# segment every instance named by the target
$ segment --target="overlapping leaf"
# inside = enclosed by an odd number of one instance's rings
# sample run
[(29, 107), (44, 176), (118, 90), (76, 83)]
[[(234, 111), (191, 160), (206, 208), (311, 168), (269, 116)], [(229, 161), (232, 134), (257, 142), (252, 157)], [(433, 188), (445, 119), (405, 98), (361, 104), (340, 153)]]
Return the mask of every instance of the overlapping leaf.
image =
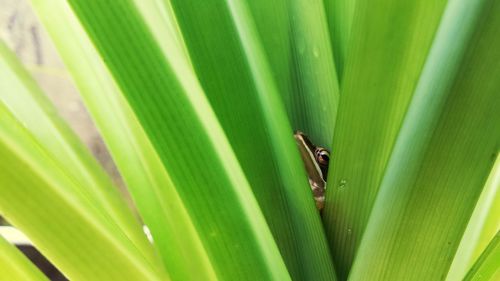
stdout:
[(348, 52), (348, 45), (355, 14), (356, 0), (324, 0), (325, 10), (327, 15), (330, 37), (332, 44), (339, 81), (342, 81), (344, 66)]
[[(0, 80), (10, 93), (0, 95), (0, 170), (0, 212), (25, 231), (48, 257), (72, 279), (116, 279), (163, 280), (169, 277), (175, 280), (335, 280), (331, 250), (342, 280), (395, 280), (460, 279), (498, 229), (496, 172), (490, 170), (499, 150), (500, 117), (498, 113), (500, 85), (499, 19), (494, 14), (500, 7), (494, 0), (407, 1), (385, 0), (330, 1), (140, 0), (32, 0), (77, 84), (94, 121), (101, 132), (143, 218), (153, 234), (153, 245), (161, 257), (162, 265), (131, 214), (103, 172), (57, 116), (34, 85), (10, 58), (0, 62)], [(292, 137), (292, 130), (303, 130), (315, 143), (329, 147), (334, 127), (333, 155), (324, 221), (330, 244), (329, 250)], [(497, 272), (498, 234), (467, 275), (467, 281), (494, 277)], [(0, 245), (13, 260), (4, 267), (20, 279), (25, 262), (1, 240)], [(337, 75), (342, 81), (340, 112), (335, 126), (338, 91)], [(27, 274), (39, 274), (29, 268)]]
[(357, 0), (348, 47), (348, 53), (344, 66), (338, 115), (334, 134), (324, 217), (324, 224), (339, 275), (342, 280), (346, 278), (362, 236), (396, 138), (435, 34), (446, 1)]
[(171, 1), (178, 20), (197, 75), (213, 108), (227, 135), (271, 229), (292, 277), (300, 280), (321, 279), (334, 279), (334, 272), (322, 229), (292, 135), (293, 131), (289, 123), (274, 80), (253, 19), (245, 1), (233, 1), (215, 0), (213, 1)]
[[(46, 256), (67, 276), (75, 280), (121, 278), (128, 276), (158, 280), (166, 278), (162, 269), (159, 265), (151, 247), (129, 210), (124, 209), (116, 190), (111, 190), (98, 166), (84, 160), (88, 159), (83, 146), (62, 123), (58, 116), (29, 76), (18, 64), (13, 56), (4, 45), (0, 45), (0, 52), (2, 59), (0, 66), (2, 92), (0, 106), (0, 143), (1, 162), (0, 187), (2, 195), (0, 199), (0, 209), (13, 225), (21, 229)], [(54, 143), (59, 143), (59, 156), (55, 151)], [(54, 138), (52, 144), (45, 134), (49, 133)], [(60, 155), (67, 156), (66, 162), (61, 160)], [(75, 175), (74, 171), (88, 171)], [(21, 98), (25, 103), (15, 103)], [(27, 115), (25, 109), (30, 110)]]
[(0, 271), (4, 277), (8, 276), (9, 280), (23, 281), (41, 281), (48, 280), (23, 254), (12, 245), (11, 245), (0, 235)]
[(498, 265), (498, 261), (500, 260), (500, 233), (497, 233), (496, 235), (488, 245), (476, 263), (464, 279), (465, 281), (474, 280), (498, 280), (500, 277), (500, 269)]
[(403, 124), (389, 162), (367, 227), (352, 270), (349, 275), (349, 280), (365, 280), (369, 278), (377, 280), (429, 280), (445, 278), (456, 250), (499, 151), (500, 129), (499, 100), (500, 82), (497, 78), (500, 74), (500, 51), (497, 47), (500, 42), (499, 31), (500, 19), (496, 13), (500, 7), (500, 2), (487, 0), (473, 2), (457, 0), (449, 3)]
[(224, 279), (259, 278), (266, 279), (288, 279), (288, 274), (249, 187), (217, 121), (204, 97), (203, 93), (185, 60), (179, 58), (179, 53), (174, 50), (164, 52), (154, 38), (132, 3), (128, 1), (105, 2), (99, 1), (69, 1), (87, 31), (151, 142), (187, 210), (201, 242), (207, 253), (217, 277)]
[[(88, 37), (65, 1), (33, 1), (33, 6), (39, 13), (40, 18), (51, 35), (66, 65), (73, 76), (85, 103), (104, 139), (118, 168), (130, 191), (143, 220), (151, 231), (155, 246), (172, 278), (180, 280), (202, 278), (206, 280), (215, 279), (215, 273), (186, 209), (158, 155), (129, 105)], [(174, 37), (165, 27), (169, 26), (157, 12), (156, 7), (152, 1), (141, 1), (141, 12), (148, 17), (149, 23), (159, 25), (153, 32), (157, 37), (164, 32), (170, 36), (164, 36), (160, 44), (165, 48), (178, 49), (178, 41), (167, 39)], [(193, 271), (194, 266), (197, 270)]]
[(461, 240), (460, 246), (458, 248), (446, 279), (453, 280), (463, 279), (465, 275), (473, 265), (500, 229), (500, 156), (497, 155), (496, 163), (493, 167), (479, 199), (476, 204), (474, 211), (467, 225), (467, 228)]

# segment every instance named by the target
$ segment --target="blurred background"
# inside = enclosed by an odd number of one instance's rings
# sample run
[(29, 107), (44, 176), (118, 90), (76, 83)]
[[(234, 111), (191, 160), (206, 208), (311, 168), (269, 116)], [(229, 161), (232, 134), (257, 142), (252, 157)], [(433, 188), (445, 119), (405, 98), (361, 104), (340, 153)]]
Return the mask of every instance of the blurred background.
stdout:
[(56, 106), (59, 112), (69, 123), (72, 128), (112, 176), (117, 183), (121, 185), (118, 173), (105, 147), (84, 106), (72, 81), (47, 34), (37, 19), (27, 0), (0, 0), (0, 37), (18, 56), (44, 91)]

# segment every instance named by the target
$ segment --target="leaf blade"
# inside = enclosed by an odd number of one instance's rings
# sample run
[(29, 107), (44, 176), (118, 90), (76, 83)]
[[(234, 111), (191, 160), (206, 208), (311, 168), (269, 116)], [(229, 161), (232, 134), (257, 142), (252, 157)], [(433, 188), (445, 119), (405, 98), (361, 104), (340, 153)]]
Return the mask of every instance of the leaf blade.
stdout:
[(460, 243), (447, 276), (446, 280), (454, 280), (463, 279), (467, 272), (473, 265), (495, 235), (500, 229), (500, 157), (497, 158), (486, 183), (469, 222)]
[(500, 271), (498, 267), (498, 261), (500, 258), (500, 236), (498, 232), (497, 234), (492, 240), (487, 247), (483, 252), (478, 260), (467, 275), (464, 280), (496, 280), (500, 275)]
[[(0, 201), (1, 211), (12, 224), (25, 233), (39, 250), (68, 277), (75, 280), (118, 278), (147, 278), (153, 280), (161, 280), (162, 272), (153, 266), (133, 243), (85, 197), (75, 191), (74, 182), (67, 175), (49, 156), (46, 152), (0, 102), (0, 120), (2, 124), (0, 132), (0, 153), (2, 157), (0, 179), (0, 187), (2, 194)], [(27, 198), (24, 194), (31, 194)]]
[(41, 281), (48, 280), (26, 257), (8, 242), (0, 235), (0, 270), (3, 276), (8, 276), (10, 280), (27, 280), (39, 280)]
[[(492, 42), (498, 44), (496, 27), (500, 23), (493, 14), (499, 7), (495, 1), (476, 2), (452, 1), (448, 6), (431, 52), (394, 149), (354, 265), (350, 276), (351, 280), (361, 280), (369, 276), (374, 279), (389, 278), (415, 280), (445, 278), (456, 250), (497, 154), (500, 126), (500, 116), (495, 113), (500, 104), (496, 94), (500, 89), (500, 83), (494, 78), (500, 74), (500, 52), (490, 47)], [(458, 40), (452, 42), (449, 37)]]
[[(76, 82), (86, 106), (100, 131), (145, 223), (150, 230), (156, 247), (170, 276), (176, 280), (197, 279), (212, 280), (216, 279), (211, 263), (192, 223), (186, 208), (177, 191), (168, 172), (163, 165), (160, 158), (135, 114), (100, 57), (97, 51), (65, 1), (31, 1), (49, 32), (65, 63)], [(162, 46), (169, 47), (174, 40), (167, 40), (173, 36), (164, 36)], [(154, 4), (149, 1), (140, 1), (146, 11), (149, 5)], [(154, 23), (153, 13), (141, 10)], [(165, 31), (160, 28), (155, 34)], [(198, 268), (194, 272), (191, 268)]]
[(117, 225), (151, 261), (155, 260), (152, 249), (136, 219), (125, 202), (123, 197), (84, 145), (58, 115), (55, 109), (37, 86), (35, 82), (17, 60), (15, 55), (0, 41), (0, 56), (4, 59), (1, 66), (2, 88), (8, 89), (0, 95), (0, 100), (16, 118), (20, 122), (27, 127), (33, 136), (60, 167), (73, 167), (66, 171), (77, 184), (77, 191), (89, 200)]
[[(119, 1), (111, 3), (103, 3), (99, 1), (69, 1), (72, 7), (103, 57), (107, 65), (152, 142), (188, 210), (192, 220), (209, 255), (217, 275), (221, 278), (248, 278), (248, 264), (243, 262), (250, 262), (254, 277), (268, 279), (287, 279), (288, 275), (266, 225), (250, 191), (249, 187), (213, 114), (188, 66), (176, 58), (174, 53), (166, 58), (129, 1)], [(195, 152), (198, 158), (197, 163), (192, 163), (188, 156)], [(231, 251), (226, 245), (238, 245), (238, 251)], [(189, 167), (197, 169), (198, 173), (191, 173)], [(161, 106), (169, 107), (167, 112)], [(128, 32), (122, 32), (126, 26)], [(228, 234), (228, 228), (234, 232)], [(145, 63), (148, 68), (141, 68)]]
[(370, 1), (358, 1), (356, 3), (354, 19), (348, 46), (349, 51), (344, 68), (339, 108), (334, 134), (323, 218), (325, 229), (340, 279), (346, 279), (353, 261), (367, 222), (390, 154), (425, 60), (446, 1), (435, 1), (431, 3), (420, 1), (403, 2), (390, 0)]
[[(192, 1), (171, 1), (175, 11), (197, 75), (213, 108), (224, 129), (253, 190), (293, 278), (306, 279), (316, 278), (330, 280), (334, 278), (334, 271), (318, 217), (305, 176), (303, 167), (292, 136), (293, 132), (290, 126), (270, 68), (247, 2), (235, 1), (217, 1), (206, 1), (201, 5)], [(304, 262), (305, 257), (309, 262)]]

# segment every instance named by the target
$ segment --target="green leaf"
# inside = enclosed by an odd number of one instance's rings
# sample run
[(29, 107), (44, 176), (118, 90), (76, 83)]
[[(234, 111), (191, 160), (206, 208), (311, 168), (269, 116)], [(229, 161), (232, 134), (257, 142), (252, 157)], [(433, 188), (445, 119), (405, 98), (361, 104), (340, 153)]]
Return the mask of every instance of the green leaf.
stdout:
[(339, 108), (334, 135), (323, 219), (327, 236), (340, 279), (346, 278), (363, 234), (381, 181), (396, 138), (429, 50), (446, 1), (357, 0), (348, 48), (349, 52), (344, 68)]
[[(2, 160), (0, 211), (14, 225), (23, 231), (44, 254), (70, 278), (83, 279), (102, 277), (122, 277), (128, 275), (156, 279), (162, 274), (151, 247), (131, 213), (125, 206), (116, 189), (91, 157), (89, 153), (57, 115), (40, 90), (5, 45), (0, 44), (0, 84), (2, 89), (6, 89), (0, 97), (1, 128), (0, 133)], [(96, 271), (97, 263), (102, 262), (114, 254), (123, 256), (110, 264), (110, 267), (130, 266), (130, 270), (105, 272)], [(87, 248), (94, 244), (95, 248), (88, 252), (71, 253), (78, 247)], [(78, 262), (85, 262), (87, 258), (95, 258), (96, 264), (77, 266)], [(100, 252), (105, 250), (108, 254), (104, 255)], [(53, 138), (46, 138), (49, 133)], [(23, 197), (23, 193), (31, 195)]]
[(269, 66), (278, 89), (288, 110), (289, 118), (293, 117), (293, 108), (287, 107), (292, 105), (291, 100), (286, 99), (291, 97), (292, 85), (291, 69), (292, 65), (291, 57), (292, 49), (290, 31), (290, 1), (286, 0), (279, 0), (271, 1), (257, 0), (255, 1), (247, 1), (249, 11), (254, 22), (256, 30), (261, 41), (264, 51), (269, 62)]
[(349, 280), (433, 280), (445, 278), (480, 194), (495, 160), (499, 149), (500, 129), (499, 100), (500, 82), (497, 78), (500, 74), (500, 49), (490, 47), (499, 45), (500, 39), (497, 28), (500, 24), (496, 12), (500, 7), (500, 2), (487, 0), (474, 2), (458, 0), (449, 3), (394, 148), (389, 162), (367, 227), (354, 264), (349, 276)]
[(3, 59), (0, 63), (1, 88), (6, 90), (0, 96), (0, 100), (23, 126), (27, 127), (30, 132), (36, 140), (59, 166), (67, 171), (69, 177), (75, 182), (76, 192), (81, 194), (112, 221), (116, 224), (152, 262), (155, 258), (152, 249), (133, 214), (126, 204), (122, 196), (102, 168), (89, 152), (85, 146), (57, 114), (55, 109), (41, 90), (37, 87), (36, 83), (22, 67), (12, 52), (0, 41), (0, 55)]
[(325, 10), (328, 22), (330, 37), (332, 43), (338, 77), (339, 81), (342, 81), (344, 66), (348, 52), (348, 45), (355, 14), (356, 0), (324, 0)]
[(330, 39), (325, 11), (322, 0), (294, 0), (289, 2), (290, 10), (290, 23), (292, 67), (292, 91), (282, 93), (282, 95), (290, 95), (284, 101), (289, 101), (286, 105), (289, 110), (289, 114), (293, 130), (299, 130), (305, 133), (319, 146), (330, 147), (335, 126), (339, 96), (339, 88)]
[(495, 178), (489, 178), (495, 180), (488, 183), (494, 185), (495, 183), (497, 187), (497, 191), (494, 197), (494, 201), (491, 206), (490, 212), (484, 220), (483, 229), (482, 227), (481, 234), (478, 239), (478, 243), (472, 257), (471, 264), (470, 262), (469, 267), (472, 266), (472, 262), (478, 258), (487, 246), (489, 242), (494, 236), (496, 231), (500, 231), (500, 191), (498, 190), (500, 185), (499, 180), (500, 178), (499, 157), (497, 153), (497, 161), (494, 169), (496, 168), (495, 174)]
[(317, 211), (315, 207), (298, 152), (292, 136), (292, 132), (269, 65), (253, 19), (245, 1), (230, 1), (216, 0), (200, 2), (196, 1), (176, 1), (171, 1), (178, 20), (196, 73), (214, 110), (224, 129), (243, 169), (251, 185), (293, 279), (304, 280), (331, 280), (335, 278), (330, 256)]
[(500, 277), (500, 269), (498, 263), (500, 259), (500, 232), (496, 234), (496, 235), (481, 255), (478, 260), (464, 279), (465, 281), (474, 280), (498, 280)]
[(467, 225), (467, 228), (462, 238), (447, 276), (446, 280), (462, 280), (474, 263), (479, 257), (489, 243), (500, 229), (500, 156), (497, 155), (497, 159), (493, 168), (484, 187), (480, 197), (476, 204), (475, 209)]
[(208, 255), (218, 278), (231, 280), (249, 278), (287, 280), (288, 274), (267, 226), (235, 157), (203, 93), (185, 60), (178, 57), (179, 53), (174, 48), (168, 52), (163, 51), (130, 1), (103, 2), (99, 1), (70, 1), (71, 6), (81, 21), (134, 112), (160, 158), (188, 212), (193, 224)]
[(39, 280), (41, 281), (48, 280), (23, 254), (8, 242), (0, 235), (0, 271), (2, 274), (3, 278), (8, 276), (8, 280), (17, 281), (34, 281)]
[(318, 145), (330, 148), (333, 132), (338, 103), (338, 84), (328, 30), (327, 22), (322, 1), (283, 0), (275, 1), (247, 1), (258, 34), (276, 84), (286, 109), (292, 128), (304, 132)]
[[(216, 278), (211, 263), (187, 210), (178, 193), (170, 177), (148, 137), (90, 40), (65, 1), (33, 1), (33, 5), (52, 38), (79, 89), (86, 106), (100, 131), (145, 223), (151, 231), (155, 245), (172, 279), (177, 280), (201, 279), (212, 280)], [(163, 32), (169, 35), (162, 38), (163, 48), (178, 49), (178, 45), (171, 45), (177, 41), (168, 39), (176, 36), (168, 31), (161, 29), (163, 19), (150, 8), (152, 1), (141, 1), (142, 13), (148, 15), (148, 19), (151, 24), (158, 22), (156, 36)]]
[[(152, 243), (147, 242), (138, 222), (97, 162), (61, 119), (11, 53), (0, 43), (0, 213), (25, 232), (42, 252), (72, 280), (335, 280), (334, 259), (341, 280), (459, 280), (472, 268), (465, 280), (493, 279), (498, 277), (499, 176), (500, 124), (500, 81), (499, 18), (495, 16), (500, 7), (496, 0), (403, 1), (391, 0), (299, 0), (253, 1), (219, 0), (196, 1), (170, 0), (31, 0), (56, 44), (132, 196), (142, 220), (152, 233)], [(292, 135), (294, 130), (304, 131), (316, 145), (333, 146), (323, 230)], [(0, 240), (0, 261), (13, 257), (0, 265), (15, 278), (27, 264), (12, 247)], [(337, 118), (340, 78), (343, 90)], [(40, 274), (31, 267), (26, 274)]]
[(188, 52), (172, 7), (168, 1), (158, 0), (133, 0), (134, 3), (137, 9), (141, 14), (143, 19), (147, 25), (155, 39), (164, 51), (170, 50), (173, 48), (177, 48), (181, 59), (186, 59), (187, 62), (190, 63)]
[(2, 172), (0, 176), (0, 210), (13, 225), (22, 230), (45, 256), (69, 278), (73, 280), (122, 280), (126, 279), (149, 280), (160, 280), (165, 278), (159, 269), (155, 268), (119, 228), (87, 197), (78, 192), (75, 181), (67, 175), (71, 166), (61, 167), (34, 138), (21, 123), (15, 120), (4, 104), (0, 102), (0, 168)]

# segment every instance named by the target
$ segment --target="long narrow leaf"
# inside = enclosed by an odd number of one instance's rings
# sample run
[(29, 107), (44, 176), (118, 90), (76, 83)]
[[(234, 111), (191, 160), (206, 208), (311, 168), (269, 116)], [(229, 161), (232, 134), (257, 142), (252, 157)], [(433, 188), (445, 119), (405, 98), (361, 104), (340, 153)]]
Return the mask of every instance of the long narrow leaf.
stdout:
[(335, 278), (331, 261), (317, 211), (314, 206), (301, 161), (292, 137), (293, 133), (288, 121), (269, 65), (249, 9), (245, 1), (228, 1), (220, 0), (202, 1), (174, 1), (172, 3), (177, 16), (197, 75), (229, 139), (271, 229), (292, 277), (299, 280), (324, 279), (330, 280)]
[(291, 66), (292, 68), (291, 53), (290, 18), (290, 1), (286, 0), (278, 0), (272, 1), (259, 0), (255, 1), (246, 1), (260, 39), (269, 62), (270, 68), (278, 89), (288, 110), (289, 118), (292, 118), (295, 109), (287, 106), (292, 106), (291, 95), (292, 88)]
[(479, 257), (489, 243), (500, 229), (500, 156), (497, 155), (497, 159), (478, 201), (477, 201), (475, 209), (468, 223), (467, 228), (461, 240), (460, 246), (457, 250), (448, 274), (446, 280), (462, 280), (468, 271)]
[(3, 79), (0, 83), (0, 87), (4, 89), (0, 95), (0, 100), (21, 123), (28, 128), (36, 139), (59, 165), (66, 168), (69, 175), (75, 182), (76, 192), (83, 194), (87, 200), (91, 200), (92, 204), (104, 215), (109, 217), (110, 222), (117, 225), (152, 262), (156, 259), (141, 227), (126, 204), (118, 190), (84, 145), (56, 113), (56, 110), (37, 86), (35, 82), (22, 67), (13, 53), (0, 41), (0, 55), (2, 59), (0, 67), (0, 75)]
[(248, 184), (225, 137), (204, 97), (203, 93), (185, 60), (178, 59), (176, 52), (166, 53), (161, 50), (135, 8), (130, 1), (117, 1), (111, 2), (74, 0), (69, 2), (92, 39), (152, 143), (182, 199), (219, 278), (231, 280), (244, 278), (271, 279), (288, 279), (288, 274)]
[(481, 255), (481, 256), (464, 279), (465, 281), (488, 280), (498, 280), (500, 277), (500, 269), (499, 265), (500, 255), (500, 233), (497, 234), (490, 243)]
[(329, 147), (332, 139), (338, 103), (339, 90), (325, 12), (322, 1), (284, 0), (276, 1), (247, 1), (250, 10), (260, 39), (268, 60), (274, 79), (284, 103), (291, 124), (293, 129), (303, 131), (318, 145)]
[(434, 43), (390, 160), (374, 207), (353, 267), (349, 276), (350, 280), (401, 280), (426, 280), (445, 279), (453, 257), (499, 150), (500, 130), (499, 100), (500, 82), (497, 78), (500, 74), (500, 49), (490, 47), (500, 44), (499, 27), (500, 19), (496, 13), (500, 7), (500, 2), (487, 0), (475, 2), (456, 0), (450, 1)]
[(341, 95), (332, 148), (332, 159), (330, 164), (324, 216), (324, 225), (341, 280), (346, 278), (367, 223), (381, 180), (409, 102), (411, 98), (436, 31), (446, 1), (357, 0), (353, 23), (344, 70)]
[(356, 4), (357, 0), (324, 0), (325, 9), (329, 27), (330, 37), (332, 43), (338, 77), (339, 81), (342, 81), (344, 66), (348, 51), (348, 45), (354, 18)]
[(16, 281), (36, 281), (40, 280), (41, 281), (48, 280), (39, 269), (38, 269), (18, 250), (12, 245), (7, 242), (0, 234), (0, 278), (5, 279), (7, 276), (9, 280)]
[(330, 35), (328, 31), (328, 25), (322, 0), (293, 0), (288, 2), (290, 7), (290, 21), (292, 69), (292, 91), (282, 95), (290, 95), (284, 100), (289, 100), (291, 104), (286, 104), (288, 108), (292, 108), (291, 121), (293, 128), (304, 132), (318, 145), (330, 148), (334, 130), (339, 97), (339, 89), (332, 48), (330, 44)]
[(171, 50), (174, 48), (179, 50), (175, 52), (179, 55), (179, 59), (186, 59), (189, 64), (190, 62), (189, 55), (182, 35), (172, 7), (168, 1), (158, 0), (133, 0), (134, 3), (151, 32), (163, 51)]
[[(89, 39), (68, 5), (65, 1), (32, 1), (34, 6), (76, 82), (85, 103), (104, 139), (123, 177), (144, 221), (152, 233), (155, 247), (159, 252), (172, 279), (179, 280), (197, 279), (210, 280), (215, 279), (215, 274), (206, 252), (195, 229), (184, 204), (180, 198), (169, 175), (139, 122)], [(162, 43), (165, 48), (177, 48), (171, 34), (165, 33)], [(154, 22), (154, 12), (149, 11), (147, 4), (151, 1), (141, 1), (144, 10), (142, 14), (148, 14), (150, 22)], [(160, 28), (154, 34), (158, 35), (164, 30)], [(156, 20), (161, 22), (162, 18)]]
[(151, 264), (136, 246), (107, 219), (93, 203), (76, 191), (75, 183), (68, 175), (68, 171), (57, 164), (22, 124), (17, 121), (4, 105), (0, 102), (0, 168), (2, 172), (0, 176), (0, 209), (13, 225), (22, 230), (45, 256), (69, 278), (73, 280), (122, 280), (130, 278), (140, 280), (158, 280), (165, 279), (160, 269)]

